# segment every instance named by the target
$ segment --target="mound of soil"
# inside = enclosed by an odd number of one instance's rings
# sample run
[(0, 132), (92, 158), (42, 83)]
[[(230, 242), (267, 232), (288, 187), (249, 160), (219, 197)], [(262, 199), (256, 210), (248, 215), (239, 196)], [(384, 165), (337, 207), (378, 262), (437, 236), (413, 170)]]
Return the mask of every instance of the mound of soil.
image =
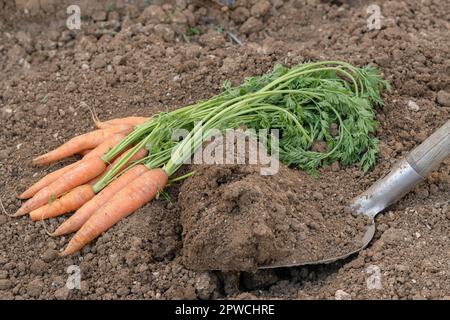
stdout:
[(300, 264), (344, 255), (362, 247), (361, 241), (370, 220), (361, 216), (355, 217), (345, 210), (343, 200), (349, 198), (345, 190), (336, 191), (324, 182), (305, 173), (282, 166), (277, 174), (268, 176), (261, 175), (261, 168), (256, 165), (225, 165), (223, 166), (201, 166), (195, 167), (196, 174), (183, 184), (179, 198), (181, 209), (181, 221), (183, 228), (183, 262), (189, 268), (196, 270), (254, 270), (261, 266), (270, 265)]

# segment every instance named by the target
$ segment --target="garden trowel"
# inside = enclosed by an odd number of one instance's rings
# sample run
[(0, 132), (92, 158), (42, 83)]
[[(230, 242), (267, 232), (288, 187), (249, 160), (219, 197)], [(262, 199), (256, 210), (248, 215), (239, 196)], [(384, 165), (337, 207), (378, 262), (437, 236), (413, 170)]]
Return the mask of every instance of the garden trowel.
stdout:
[(355, 215), (365, 215), (370, 218), (371, 222), (361, 240), (359, 248), (336, 257), (331, 257), (316, 261), (296, 262), (284, 263), (280, 265), (270, 265), (261, 267), (261, 269), (330, 263), (347, 257), (362, 250), (369, 244), (373, 237), (375, 232), (375, 223), (374, 219), (376, 215), (400, 199), (426, 178), (427, 174), (436, 169), (440, 163), (450, 156), (450, 119), (447, 122), (424, 141), (413, 149), (408, 155), (397, 162), (389, 173), (373, 184), (370, 188), (349, 202), (348, 209)]

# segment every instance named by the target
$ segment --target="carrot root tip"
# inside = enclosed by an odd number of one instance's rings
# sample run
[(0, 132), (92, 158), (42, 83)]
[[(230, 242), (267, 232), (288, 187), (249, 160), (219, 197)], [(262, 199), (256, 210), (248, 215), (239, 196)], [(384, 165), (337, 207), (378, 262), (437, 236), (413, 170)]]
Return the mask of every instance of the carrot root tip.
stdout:
[(20, 217), (26, 215), (28, 213), (26, 209), (23, 207), (22, 207), (18, 209), (15, 213), (10, 216), (14, 217)]

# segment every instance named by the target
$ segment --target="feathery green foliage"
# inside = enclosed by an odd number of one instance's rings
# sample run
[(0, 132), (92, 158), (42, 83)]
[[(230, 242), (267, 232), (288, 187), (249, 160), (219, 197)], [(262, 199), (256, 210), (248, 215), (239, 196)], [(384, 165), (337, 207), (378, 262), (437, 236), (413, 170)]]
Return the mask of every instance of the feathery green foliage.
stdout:
[[(149, 156), (143, 161), (150, 167), (163, 167), (169, 176), (176, 172), (184, 160), (191, 156), (205, 140), (212, 129), (224, 130), (244, 126), (255, 130), (266, 129), (277, 129), (281, 132), (278, 143), (280, 160), (288, 165), (312, 172), (322, 166), (338, 161), (345, 165), (357, 163), (366, 171), (374, 165), (378, 151), (378, 140), (374, 135), (377, 125), (375, 118), (374, 105), (383, 106), (381, 91), (389, 88), (388, 82), (382, 78), (377, 69), (370, 65), (360, 68), (338, 61), (321, 61), (300, 64), (290, 68), (278, 64), (271, 73), (260, 76), (247, 78), (243, 84), (237, 87), (232, 87), (229, 81), (225, 83), (223, 93), (209, 100), (200, 102), (171, 112), (160, 113), (144, 124), (140, 126), (123, 141), (104, 156), (104, 160), (109, 161), (131, 144), (136, 144), (133, 151), (145, 146), (149, 149)], [(132, 158), (133, 152), (126, 157), (98, 182), (97, 187), (102, 188), (114, 178), (128, 158)], [(184, 129), (189, 131), (189, 135), (180, 141), (173, 141), (172, 134), (174, 129)], [(324, 142), (328, 149), (324, 152), (317, 152), (312, 150), (314, 143), (320, 141)], [(330, 130), (331, 126), (338, 127), (338, 134), (333, 136)], [(267, 140), (270, 146), (272, 137), (268, 135)]]

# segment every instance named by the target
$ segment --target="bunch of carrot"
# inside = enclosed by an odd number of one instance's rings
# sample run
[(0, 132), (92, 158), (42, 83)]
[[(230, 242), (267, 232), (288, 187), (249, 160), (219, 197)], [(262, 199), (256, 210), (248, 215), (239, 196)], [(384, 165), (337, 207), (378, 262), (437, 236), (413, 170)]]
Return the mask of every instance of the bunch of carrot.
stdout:
[[(345, 62), (333, 61), (300, 64), (292, 68), (276, 67), (272, 73), (259, 77), (250, 78), (238, 88), (227, 87), (224, 93), (207, 100), (169, 112), (160, 113), (150, 118), (140, 117), (129, 117), (102, 122), (95, 119), (97, 130), (76, 137), (54, 150), (34, 159), (34, 164), (41, 165), (51, 163), (76, 154), (82, 154), (81, 160), (47, 175), (21, 194), (19, 199), (28, 199), (14, 215), (22, 216), (28, 213), (33, 220), (49, 219), (73, 211), (73, 215), (57, 228), (51, 235), (58, 236), (76, 232), (60, 256), (65, 256), (75, 253), (115, 224), (157, 196), (168, 183), (169, 179), (212, 133), (242, 126), (255, 129), (276, 128), (281, 130), (280, 149), (280, 160), (287, 164), (311, 171), (318, 167), (338, 160), (346, 164), (358, 161), (365, 170), (373, 164), (378, 150), (377, 139), (371, 136), (376, 127), (372, 104), (382, 104), (380, 90), (388, 85), (373, 67), (357, 68)], [(316, 140), (326, 141), (328, 148), (327, 152), (321, 153), (310, 150)], [(185, 129), (190, 133), (180, 141), (171, 138), (175, 129)], [(339, 124), (339, 136), (331, 136), (328, 132), (332, 124)]]

